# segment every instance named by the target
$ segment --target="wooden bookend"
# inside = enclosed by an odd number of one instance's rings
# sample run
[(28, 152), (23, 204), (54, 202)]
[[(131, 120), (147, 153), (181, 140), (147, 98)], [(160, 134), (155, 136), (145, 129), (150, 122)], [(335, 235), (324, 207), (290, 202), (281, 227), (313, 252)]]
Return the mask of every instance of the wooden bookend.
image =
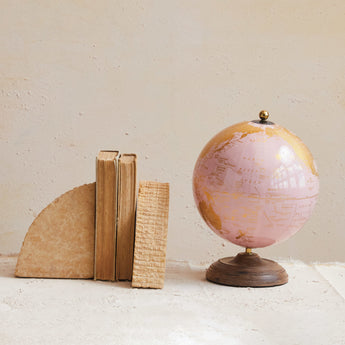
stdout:
[(15, 274), (18, 277), (55, 278), (93, 278), (94, 242), (95, 202), (95, 182), (75, 188), (62, 195), (56, 199), (44, 209), (41, 212), (35, 219), (28, 230), (21, 249), (18, 259)]
[(288, 276), (284, 268), (277, 263), (271, 260), (263, 259), (257, 254), (244, 252), (245, 253), (240, 253), (236, 256), (221, 259), (211, 265), (206, 272), (206, 277), (209, 281), (220, 284), (225, 285), (243, 287), (269, 287), (282, 285), (288, 282)]
[(132, 283), (132, 287), (151, 288), (163, 288), (165, 273), (167, 234), (168, 224), (169, 200), (169, 184), (156, 182), (145, 181), (141, 181), (139, 185), (139, 191), (138, 195), (135, 242), (133, 270)]
[(118, 202), (118, 212), (117, 235), (116, 264), (116, 280), (131, 280), (132, 278), (134, 247), (135, 216), (136, 196), (136, 154), (124, 154), (119, 157)]
[(117, 208), (117, 179), (118, 151), (100, 151), (96, 161), (96, 216), (95, 239), (94, 279), (115, 281), (115, 266), (116, 244), (116, 230)]

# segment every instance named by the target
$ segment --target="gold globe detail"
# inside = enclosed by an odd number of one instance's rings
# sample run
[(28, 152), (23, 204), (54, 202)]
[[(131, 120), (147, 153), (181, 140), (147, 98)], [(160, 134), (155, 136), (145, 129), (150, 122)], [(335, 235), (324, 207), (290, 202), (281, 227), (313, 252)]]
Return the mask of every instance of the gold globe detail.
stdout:
[(259, 113), (259, 117), (262, 121), (266, 121), (267, 120), (269, 116), (269, 112), (265, 110), (263, 110)]

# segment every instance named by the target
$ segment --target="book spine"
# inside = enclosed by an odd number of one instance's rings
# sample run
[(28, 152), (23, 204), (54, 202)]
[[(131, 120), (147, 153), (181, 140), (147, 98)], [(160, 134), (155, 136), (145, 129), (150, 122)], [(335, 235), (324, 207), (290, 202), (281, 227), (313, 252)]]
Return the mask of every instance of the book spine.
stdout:
[(96, 204), (95, 249), (94, 272), (94, 279), (115, 281), (115, 266), (116, 244), (117, 191), (117, 160), (105, 160), (97, 159), (96, 170)]
[(125, 154), (119, 158), (119, 168), (118, 199), (118, 217), (116, 263), (116, 280), (131, 280), (132, 278), (134, 247), (135, 220), (136, 186), (136, 156), (133, 154)]

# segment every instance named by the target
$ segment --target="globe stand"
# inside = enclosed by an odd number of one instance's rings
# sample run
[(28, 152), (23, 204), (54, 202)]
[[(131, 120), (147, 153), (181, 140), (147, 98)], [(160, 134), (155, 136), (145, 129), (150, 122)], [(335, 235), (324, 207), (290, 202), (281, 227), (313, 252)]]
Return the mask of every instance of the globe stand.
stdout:
[(247, 248), (245, 252), (237, 254), (235, 257), (229, 257), (220, 259), (209, 267), (206, 273), (207, 280), (218, 284), (241, 287), (271, 287), (286, 284), (288, 281), (288, 276), (284, 268), (277, 263), (271, 260), (261, 258), (258, 254), (251, 252), (251, 249)]

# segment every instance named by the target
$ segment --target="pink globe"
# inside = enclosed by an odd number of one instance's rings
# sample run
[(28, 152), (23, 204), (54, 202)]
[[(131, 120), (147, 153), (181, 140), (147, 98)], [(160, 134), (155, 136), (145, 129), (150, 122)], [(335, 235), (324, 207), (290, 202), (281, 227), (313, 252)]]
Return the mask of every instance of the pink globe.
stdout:
[(310, 217), (318, 196), (319, 180), (316, 165), (310, 152), (300, 139), (286, 129), (273, 123), (264, 120), (258, 121), (243, 122), (226, 128), (210, 140), (202, 151), (196, 163), (193, 176), (193, 191), (196, 204), (201, 215), (210, 228), (221, 237), (235, 244), (249, 248), (256, 248), (265, 247), (284, 240), (296, 233)]

